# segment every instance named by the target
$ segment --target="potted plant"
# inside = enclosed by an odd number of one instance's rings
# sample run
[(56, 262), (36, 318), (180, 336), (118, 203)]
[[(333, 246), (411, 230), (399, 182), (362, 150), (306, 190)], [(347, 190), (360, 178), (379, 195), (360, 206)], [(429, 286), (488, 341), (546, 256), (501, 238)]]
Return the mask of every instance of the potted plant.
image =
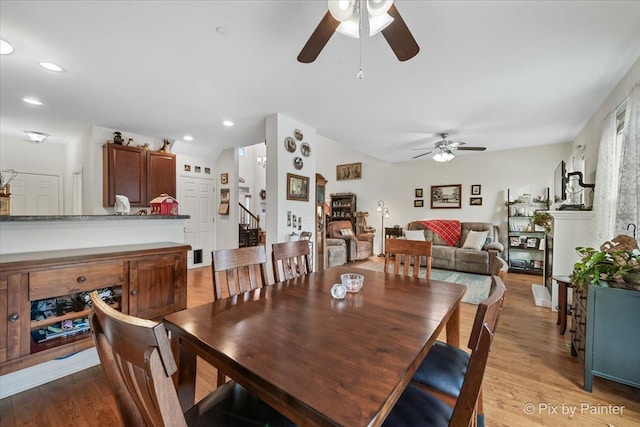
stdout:
[(629, 285), (638, 286), (637, 278), (640, 273), (640, 253), (637, 249), (633, 250), (625, 250), (627, 249), (605, 251), (596, 249), (589, 247), (577, 247), (576, 250), (581, 257), (580, 261), (574, 264), (574, 269), (571, 275), (572, 282), (576, 287), (580, 288), (591, 283), (596, 283), (603, 281), (617, 282), (619, 284), (625, 283)]
[(542, 211), (535, 211), (532, 220), (535, 225), (544, 227), (545, 232), (548, 233), (550, 232), (552, 223), (553, 223), (553, 219), (552, 215), (548, 212)]

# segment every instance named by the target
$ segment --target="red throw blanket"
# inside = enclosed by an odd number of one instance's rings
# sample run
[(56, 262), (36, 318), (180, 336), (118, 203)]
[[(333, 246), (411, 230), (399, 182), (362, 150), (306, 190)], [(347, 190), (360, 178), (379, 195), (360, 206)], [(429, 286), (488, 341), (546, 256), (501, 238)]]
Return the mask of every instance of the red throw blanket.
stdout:
[(461, 235), (461, 224), (459, 220), (446, 220), (439, 219), (435, 220), (426, 220), (418, 221), (426, 228), (432, 231), (436, 234), (450, 246), (455, 246)]

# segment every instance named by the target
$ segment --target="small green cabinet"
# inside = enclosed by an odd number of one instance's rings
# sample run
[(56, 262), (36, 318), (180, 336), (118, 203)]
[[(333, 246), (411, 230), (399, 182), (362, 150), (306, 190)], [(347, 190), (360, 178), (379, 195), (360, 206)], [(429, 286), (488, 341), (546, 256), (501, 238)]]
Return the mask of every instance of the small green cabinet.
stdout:
[(640, 323), (640, 291), (619, 288), (609, 287), (607, 282), (587, 286), (587, 304), (585, 355), (584, 359), (585, 367), (584, 390), (592, 391), (593, 375), (632, 386), (640, 388), (640, 334), (638, 330)]

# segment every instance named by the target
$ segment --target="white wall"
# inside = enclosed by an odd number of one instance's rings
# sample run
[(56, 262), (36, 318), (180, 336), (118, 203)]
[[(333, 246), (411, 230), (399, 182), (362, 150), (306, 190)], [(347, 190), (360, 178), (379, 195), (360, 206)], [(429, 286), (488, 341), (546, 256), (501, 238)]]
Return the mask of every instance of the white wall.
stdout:
[[(220, 174), (224, 173), (228, 173), (228, 184), (218, 184), (216, 199), (216, 205), (214, 208), (216, 220), (216, 236), (215, 249), (226, 249), (238, 247), (238, 221), (239, 217), (238, 198), (238, 158), (237, 149), (232, 148), (223, 151), (218, 158), (217, 165)], [(229, 215), (218, 215), (218, 207), (220, 199), (220, 189), (229, 189), (230, 193), (229, 208)], [(218, 183), (220, 179), (218, 175)]]
[[(326, 193), (352, 192), (356, 194), (358, 210), (370, 212), (366, 223), (378, 229), (374, 243), (374, 254), (380, 251), (381, 216), (376, 210), (378, 200), (383, 200), (390, 211), (390, 217), (385, 220), (385, 228), (396, 224), (405, 227), (410, 221), (436, 218), (488, 222), (501, 226), (503, 242), (506, 238), (506, 209), (504, 203), (507, 199), (507, 189), (511, 190), (512, 197), (527, 193), (534, 196), (543, 194), (543, 190), (552, 185), (553, 172), (558, 162), (569, 155), (571, 145), (566, 143), (511, 150), (457, 155), (455, 159), (446, 163), (438, 163), (429, 158), (401, 163), (390, 164), (358, 152), (346, 149), (334, 141), (319, 136), (317, 170), (328, 180)], [(430, 209), (430, 186), (448, 184), (462, 184), (462, 209)], [(336, 164), (362, 162), (362, 180), (336, 181)], [(482, 206), (470, 206), (469, 202), (471, 185), (481, 184)], [(414, 190), (423, 188), (424, 208), (414, 208)]]

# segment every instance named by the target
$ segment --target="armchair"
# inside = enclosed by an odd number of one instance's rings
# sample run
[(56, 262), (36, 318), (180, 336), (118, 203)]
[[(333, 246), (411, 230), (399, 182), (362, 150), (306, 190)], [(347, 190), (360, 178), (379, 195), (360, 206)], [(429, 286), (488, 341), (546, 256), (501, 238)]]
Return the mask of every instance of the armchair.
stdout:
[(328, 224), (327, 229), (329, 238), (338, 239), (343, 239), (347, 245), (347, 261), (361, 260), (369, 257), (373, 255), (373, 239), (376, 234), (370, 233), (363, 233), (358, 235), (354, 235), (351, 221), (333, 221)]

